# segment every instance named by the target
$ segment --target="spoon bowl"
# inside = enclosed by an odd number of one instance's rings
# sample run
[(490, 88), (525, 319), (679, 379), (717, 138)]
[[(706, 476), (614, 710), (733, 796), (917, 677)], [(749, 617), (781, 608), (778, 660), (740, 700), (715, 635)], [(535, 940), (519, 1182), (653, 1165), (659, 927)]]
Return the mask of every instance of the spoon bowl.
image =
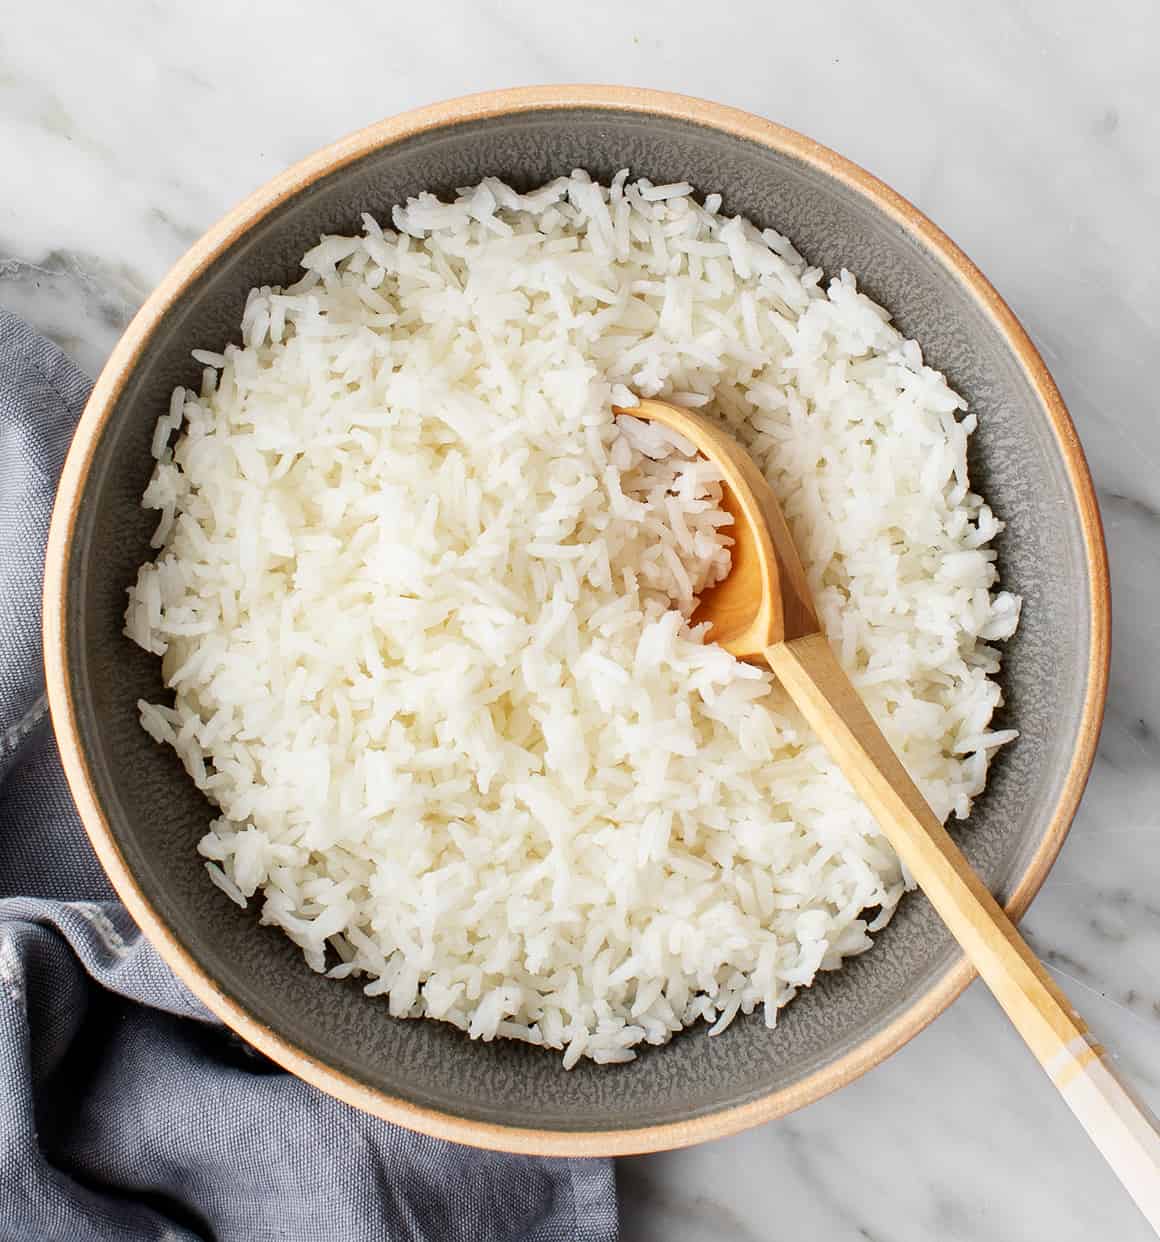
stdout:
[(689, 439), (701, 455), (718, 465), (722, 473), (722, 508), (733, 517), (730, 573), (702, 594), (691, 620), (710, 623), (709, 638), (741, 660), (764, 663), (766, 649), (778, 642), (821, 631), (803, 566), (782, 510), (768, 482), (749, 454), (725, 427), (694, 411), (661, 400), (643, 399), (636, 407), (613, 407), (613, 413), (657, 422)]

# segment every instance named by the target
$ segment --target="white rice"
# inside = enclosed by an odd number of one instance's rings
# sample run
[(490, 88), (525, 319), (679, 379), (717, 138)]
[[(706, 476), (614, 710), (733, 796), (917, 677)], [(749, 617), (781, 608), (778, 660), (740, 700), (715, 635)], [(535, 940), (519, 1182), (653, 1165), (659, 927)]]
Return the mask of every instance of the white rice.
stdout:
[(326, 237), (305, 256), (298, 285), (251, 292), (239, 346), (194, 355), (205, 367), (200, 393), (179, 389), (153, 440), (157, 466), (143, 503), (160, 512), (156, 555), (130, 590), (125, 632), (161, 660), (174, 707), (140, 704), (142, 726), (181, 756), (192, 778), (222, 810), (200, 844), (213, 883), (292, 937), (315, 970), (360, 977), (396, 1017), (437, 1017), (479, 1038), (511, 1037), (611, 1063), (704, 1018), (714, 1033), (762, 1005), (766, 1022), (818, 973), (867, 948), (908, 885), (890, 846), (768, 673), (737, 662), (686, 624), (697, 591), (728, 568), (728, 537), (712, 467), (642, 422), (614, 420), (609, 406), (657, 394), (724, 418), (760, 462), (786, 510), (831, 642), (939, 816), (967, 816), (995, 749), (1015, 734), (988, 728), (1001, 697), (994, 641), (1015, 631), (1020, 601), (998, 592), (991, 539), (1002, 526), (967, 481), (966, 443), (976, 419), (845, 272), (825, 286), (784, 237), (696, 203), (687, 184), (656, 186), (619, 174), (607, 189), (580, 171), (524, 196), (492, 178), (446, 204), (424, 194), (357, 237)]

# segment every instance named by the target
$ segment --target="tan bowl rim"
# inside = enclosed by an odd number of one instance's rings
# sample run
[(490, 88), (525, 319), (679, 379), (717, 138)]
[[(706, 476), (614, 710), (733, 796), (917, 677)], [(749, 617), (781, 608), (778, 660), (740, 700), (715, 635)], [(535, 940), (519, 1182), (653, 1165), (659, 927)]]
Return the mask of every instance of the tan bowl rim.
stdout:
[(166, 310), (218, 255), (273, 208), (314, 181), (371, 152), (423, 132), (494, 116), (580, 108), (606, 109), (686, 121), (763, 145), (830, 175), (865, 198), (934, 253), (968, 291), (1016, 355), (1045, 412), (1062, 454), (1079, 513), (1090, 587), (1090, 655), (1082, 717), (1070, 766), (1051, 824), (1005, 907), (1015, 919), (1025, 911), (1059, 852), (1077, 808), (1093, 761), (1106, 697), (1110, 646), (1110, 594), (1106, 551), (1094, 487), (1073, 423), (1043, 360), (1009, 307), (964, 253), (912, 204), (859, 166), (801, 134), (735, 108), (668, 92), (608, 85), (546, 85), (485, 92), (430, 105), (380, 121), (314, 153), (265, 184), (217, 223), (180, 259), (135, 315), (102, 371), (81, 418), (62, 473), (47, 545), (43, 625), (48, 698), (65, 772), (83, 822), (102, 865), (135, 921), (175, 973), (220, 1019), (275, 1062), (333, 1096), (381, 1118), (439, 1138), (495, 1150), (559, 1156), (619, 1155), (671, 1149), (726, 1136), (791, 1112), (848, 1083), (897, 1050), (936, 1017), (975, 976), (962, 956), (919, 998), (885, 1028), (837, 1060), (796, 1083), (749, 1102), (685, 1120), (627, 1129), (576, 1132), (512, 1127), (472, 1120), (396, 1098), (329, 1067), (262, 1023), (220, 988), (163, 923), (127, 866), (99, 803), (82, 748), (67, 673), (67, 569), (79, 502), (97, 441), (125, 382)]

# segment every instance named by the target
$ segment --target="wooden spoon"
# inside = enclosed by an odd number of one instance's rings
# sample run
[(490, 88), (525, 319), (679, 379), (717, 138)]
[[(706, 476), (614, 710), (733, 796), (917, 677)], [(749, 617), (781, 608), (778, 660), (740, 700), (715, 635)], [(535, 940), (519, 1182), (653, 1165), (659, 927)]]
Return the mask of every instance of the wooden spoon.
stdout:
[(657, 422), (683, 435), (724, 473), (723, 507), (734, 516), (731, 572), (702, 596), (693, 620), (711, 622), (709, 637), (741, 660), (766, 662), (878, 821), (882, 831), (1000, 1003), (1025, 1042), (1156, 1231), (1160, 1235), (1160, 1139), (1155, 1118), (1115, 1075), (1105, 1052), (940, 823), (870, 715), (822, 632), (805, 574), (784, 515), (768, 483), (746, 450), (720, 425), (695, 412), (657, 400), (645, 400), (633, 408), (614, 407), (614, 413)]

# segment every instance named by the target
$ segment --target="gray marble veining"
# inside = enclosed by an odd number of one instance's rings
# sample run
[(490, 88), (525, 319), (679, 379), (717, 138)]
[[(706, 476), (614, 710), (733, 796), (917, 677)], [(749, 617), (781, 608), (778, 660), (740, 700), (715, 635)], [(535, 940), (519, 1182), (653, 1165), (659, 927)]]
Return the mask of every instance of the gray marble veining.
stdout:
[[(351, 0), (337, 37), (320, 38), (304, 6), (245, 14), (221, 0), (190, 7), (129, 0), (115, 10), (46, 0), (7, 14), (0, 35), (0, 302), (55, 338), (94, 373), (140, 301), (192, 239), (248, 191), (303, 154), (370, 120), (426, 101), (488, 87), (551, 80), (620, 81), (680, 90), (748, 108), (806, 132), (870, 168), (929, 213), (986, 271), (1034, 335), (1068, 400), (1099, 484), (1112, 561), (1115, 625), (1110, 709), (1089, 791), (1063, 854), (1025, 923), (1029, 936), (1146, 1096), (1160, 1102), (1160, 414), (1152, 370), (1160, 328), (1155, 220), (1160, 219), (1160, 77), (1154, 69), (1160, 10), (1130, 1), (953, 5), (827, 1), (793, 7), (740, 0), (707, 22), (701, 4), (596, 0), (582, 7), (455, 1), (408, 10)], [(884, 1066), (841, 1092), (786, 1120), (697, 1150), (622, 1161), (620, 1181), (626, 1239), (820, 1239), (826, 1242), (1145, 1241), (1148, 1230), (979, 986)]]

